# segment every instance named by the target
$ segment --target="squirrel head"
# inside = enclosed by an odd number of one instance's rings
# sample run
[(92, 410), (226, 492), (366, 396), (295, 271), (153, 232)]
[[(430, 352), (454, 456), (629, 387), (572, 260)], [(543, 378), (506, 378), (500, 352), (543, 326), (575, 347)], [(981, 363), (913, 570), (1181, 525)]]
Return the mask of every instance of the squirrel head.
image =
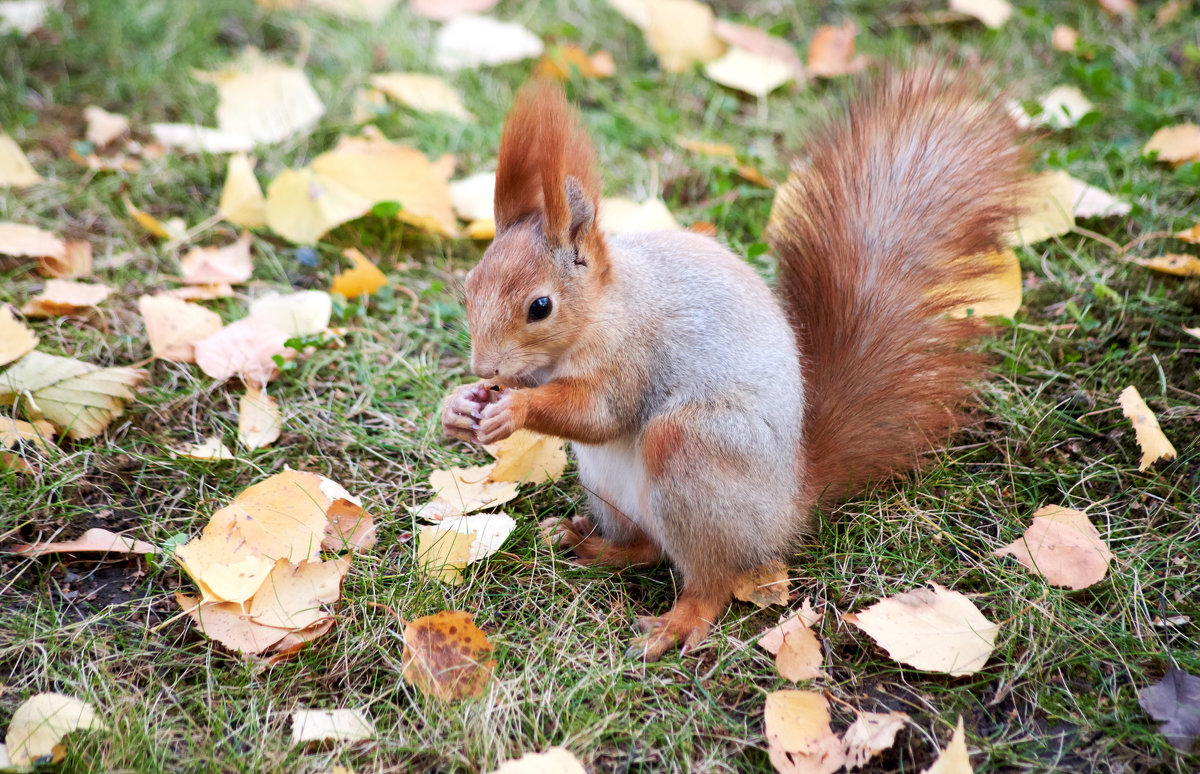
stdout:
[(494, 206), (497, 236), (466, 279), (466, 308), (472, 340), (472, 369), (477, 376), (509, 386), (532, 386), (548, 380), (558, 359), (583, 341), (590, 331), (598, 303), (611, 276), (607, 247), (596, 223), (599, 187), (592, 146), (576, 112), (570, 108), (558, 86), (535, 80), (521, 89), (504, 125), (499, 154)]

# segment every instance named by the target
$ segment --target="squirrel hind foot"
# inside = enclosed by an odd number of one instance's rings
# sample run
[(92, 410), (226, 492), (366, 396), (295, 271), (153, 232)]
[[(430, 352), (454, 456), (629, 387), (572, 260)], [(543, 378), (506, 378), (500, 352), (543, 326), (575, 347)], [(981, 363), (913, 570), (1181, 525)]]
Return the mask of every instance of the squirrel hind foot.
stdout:
[(577, 562), (584, 565), (599, 565), (619, 568), (638, 565), (653, 565), (661, 562), (663, 555), (662, 549), (640, 530), (631, 543), (616, 543), (601, 537), (590, 518), (586, 516), (579, 516), (572, 519), (562, 519), (552, 518), (544, 520), (539, 525), (545, 540), (550, 546), (571, 550)]
[(703, 594), (685, 589), (673, 608), (663, 615), (656, 617), (641, 617), (637, 618), (638, 626), (646, 633), (634, 639), (625, 656), (649, 662), (659, 660), (667, 651), (678, 647), (681, 655), (686, 655), (704, 642), (714, 624), (726, 610), (730, 598), (729, 594)]

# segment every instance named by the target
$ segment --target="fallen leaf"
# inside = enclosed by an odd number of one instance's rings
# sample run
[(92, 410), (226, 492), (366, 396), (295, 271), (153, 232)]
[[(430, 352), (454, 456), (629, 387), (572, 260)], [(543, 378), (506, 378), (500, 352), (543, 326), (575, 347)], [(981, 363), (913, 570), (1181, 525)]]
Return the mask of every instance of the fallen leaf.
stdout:
[(370, 84), (401, 104), (418, 111), (448, 114), (463, 121), (473, 121), (474, 117), (464, 106), (460, 94), (443, 79), (430, 74), (393, 72), (370, 75)]
[(807, 72), (811, 75), (826, 78), (856, 73), (866, 67), (867, 61), (865, 57), (855, 55), (856, 48), (855, 41), (858, 30), (857, 25), (852, 21), (848, 20), (838, 27), (825, 25), (818, 28), (809, 46), (807, 61)]
[(255, 143), (276, 143), (311, 129), (324, 113), (324, 106), (302, 70), (267, 59), (257, 49), (247, 48), (227, 69), (214, 72), (196, 72), (196, 78), (217, 86), (218, 102), (216, 113), (217, 128), (232, 135), (250, 138)]
[(452, 70), (500, 65), (540, 56), (545, 51), (541, 40), (526, 28), (513, 22), (503, 22), (492, 18), (470, 14), (457, 14), (448, 20), (446, 24), (436, 33), (434, 45), (436, 63), (441, 69)]
[(1161, 272), (1179, 276), (1200, 276), (1200, 259), (1195, 256), (1184, 254), (1173, 254), (1168, 253), (1149, 259), (1134, 258), (1133, 263)]
[(1136, 13), (1137, 6), (1135, 0), (1098, 0), (1100, 6), (1110, 15), (1115, 17), (1124, 16), (1131, 16)]
[(922, 771), (922, 774), (972, 774), (973, 770), (970, 763), (966, 747), (963, 720), (960, 716), (954, 733), (950, 742), (930, 767)]
[(36, 420), (32, 423), (5, 417), (0, 417), (0, 448), (7, 449), (13, 448), (17, 443), (29, 443), (44, 450), (49, 448), (49, 441), (52, 441), (57, 432), (52, 424), (43, 420)]
[(253, 386), (248, 386), (246, 394), (239, 399), (238, 441), (248, 449), (253, 450), (268, 446), (279, 438), (282, 430), (282, 421), (277, 402), (272, 398)]
[(845, 760), (841, 742), (831, 731), (827, 700), (819, 693), (810, 691), (780, 690), (767, 695), (764, 707), (764, 724), (770, 761), (777, 772), (800, 774), (831, 774), (841, 768)]
[(233, 284), (247, 281), (253, 273), (253, 266), (250, 253), (250, 237), (248, 232), (244, 232), (234, 243), (221, 247), (194, 247), (181, 259), (182, 279), (185, 284)]
[(615, 62), (608, 52), (600, 51), (590, 55), (581, 47), (575, 44), (567, 44), (553, 47), (540, 58), (535, 69), (536, 77), (568, 81), (575, 69), (583, 78), (602, 78), (611, 77), (615, 72)]
[(1200, 338), (1200, 327), (1185, 327), (1181, 329), (1186, 333), (1196, 338)]
[(43, 26), (48, 12), (51, 8), (61, 9), (63, 0), (8, 0), (0, 4), (0, 33), (14, 31), (23, 36), (27, 36)]
[(322, 545), (325, 550), (334, 551), (365, 551), (374, 545), (377, 539), (376, 527), (372, 517), (363, 510), (361, 503), (343, 490), (344, 497), (335, 500), (326, 513), (329, 523)]
[(495, 220), (489, 217), (489, 218), (477, 220), (469, 223), (464, 232), (467, 237), (474, 240), (492, 240), (495, 236)]
[(722, 57), (705, 65), (704, 71), (708, 78), (720, 84), (763, 99), (772, 91), (790, 80), (794, 77), (794, 70), (790, 64), (786, 62), (761, 56), (736, 47), (730, 47)]
[(351, 118), (354, 124), (372, 123), (389, 112), (388, 97), (377, 88), (360, 88), (355, 90), (352, 100)]
[(197, 444), (187, 444), (173, 451), (179, 456), (198, 460), (219, 462), (236, 460), (236, 456), (222, 442), (220, 436), (212, 436)]
[(302, 561), (294, 563), (285, 558), (279, 559), (246, 607), (249, 619), (258, 625), (295, 630), (305, 629), (328, 617), (321, 605), (334, 604), (341, 597), (341, 585), (350, 567), (350, 559), (342, 557), (327, 561)]
[(51, 233), (30, 225), (5, 222), (0, 224), (0, 253), (16, 257), (50, 258), (61, 259), (65, 258), (65, 243)]
[(805, 598), (799, 612), (789, 617), (782, 617), (778, 625), (764, 631), (758, 642), (759, 646), (773, 655), (777, 654), (783, 643), (784, 638), (789, 632), (803, 628), (810, 628), (816, 625), (824, 615), (813, 610), (810, 598)]
[(388, 284), (387, 278), (378, 267), (355, 248), (348, 248), (342, 253), (355, 264), (352, 268), (344, 270), (334, 278), (330, 288), (330, 292), (339, 294), (348, 299), (371, 294)]
[(1105, 577), (1113, 555), (1095, 527), (1083, 512), (1051, 505), (1036, 511), (1031, 525), (1020, 539), (992, 553), (996, 556), (1011, 556), (1023, 566), (1042, 575), (1052, 585), (1078, 590), (1098, 583)]
[(486, 12), (495, 6), (499, 0), (411, 0), (411, 8), (414, 13), (438, 21), (447, 21), (457, 16), (465, 14), (477, 14)]
[(375, 726), (362, 710), (344, 708), (333, 710), (299, 709), (292, 713), (292, 745), (313, 741), (343, 741), (350, 742), (371, 739), (376, 736)]
[(0, 133), (0, 186), (19, 188), (25, 188), (43, 182), (43, 178), (39, 175), (29, 162), (17, 144), (6, 134)]
[(468, 565), (495, 553), (515, 527), (515, 520), (502, 512), (464, 516), (448, 517), (436, 524), (422, 527), (418, 533), (417, 552), (417, 563), (424, 574), (451, 585), (461, 585), (463, 580), (461, 571)]
[(782, 644), (776, 656), (776, 669), (784, 679), (796, 682), (826, 677), (821, 667), (824, 661), (820, 642), (813, 631), (805, 626), (789, 632), (784, 635)]
[(130, 123), (126, 116), (109, 112), (97, 106), (93, 105), (85, 108), (83, 114), (87, 124), (85, 138), (99, 148), (104, 147), (129, 131)]
[(306, 290), (283, 295), (273, 292), (254, 300), (250, 306), (250, 316), (262, 316), (271, 320), (277, 328), (292, 337), (312, 336), (327, 331), (332, 312), (332, 299), (327, 292), (316, 290)]
[(1078, 40), (1078, 32), (1070, 26), (1059, 24), (1054, 27), (1052, 33), (1052, 47), (1056, 50), (1063, 52), (1073, 52), (1077, 46)]
[(1030, 116), (1019, 103), (1012, 103), (1010, 107), (1018, 125), (1022, 128), (1044, 126), (1057, 130), (1073, 127), (1078, 124), (1081, 118), (1094, 110), (1094, 106), (1082, 93), (1077, 86), (1057, 86), (1038, 100), (1041, 110), (1037, 116)]
[(980, 21), (989, 28), (996, 29), (1002, 27), (1012, 14), (1013, 8), (1007, 0), (949, 0), (949, 10), (966, 14)]
[(1139, 706), (1161, 724), (1158, 730), (1176, 750), (1186, 754), (1191, 750), (1200, 732), (1200, 678), (1172, 666), (1159, 682), (1147, 686), (1139, 691)]
[(143, 554), (157, 553), (159, 549), (154, 545), (145, 541), (125, 537), (104, 529), (94, 528), (86, 531), (78, 538), (73, 540), (20, 545), (13, 548), (12, 552), (29, 556), (38, 556), (55, 553), (78, 552), (122, 553)]
[(274, 357), (289, 359), (295, 355), (295, 351), (285, 346), (289, 336), (265, 316), (251, 316), (229, 324), (207, 337), (194, 343), (195, 361), (204, 373), (215, 379), (224, 380), (237, 376), (248, 385), (262, 388), (280, 372)]
[(29, 353), (0, 375), (0, 395), (17, 395), (29, 413), (45, 418), (73, 439), (85, 439), (99, 434), (117, 417), (123, 413), (125, 401), (134, 398), (133, 388), (148, 376), (144, 370), (118, 367), (103, 368), (74, 359), (50, 355), (36, 350)]
[(1161, 28), (1178, 20), (1182, 13), (1190, 7), (1191, 0), (1169, 0), (1157, 9), (1155, 20), (1155, 27)]
[(450, 515), (462, 515), (490, 507), (498, 506), (516, 497), (519, 485), (514, 482), (496, 482), (490, 480), (491, 466), (476, 466), (463, 468), (453, 467), (446, 470), (437, 470), (430, 474), (429, 483), (434, 492), (434, 499), (414, 512), (418, 518), (438, 520)]
[(63, 243), (64, 250), (62, 256), (40, 256), (38, 270), (43, 276), (55, 278), (66, 279), (91, 276), (93, 268), (93, 258), (91, 244), (85, 241), (68, 241)]
[(860, 613), (843, 615), (843, 619), (866, 633), (895, 660), (925, 671), (942, 672), (957, 676), (973, 674), (981, 670), (994, 648), (999, 626), (986, 619), (965, 595), (933, 583), (932, 590), (922, 587), (881, 600)]
[(219, 204), (219, 215), (225, 220), (244, 228), (257, 228), (267, 224), (266, 201), (253, 170), (255, 161), (244, 153), (239, 152), (231, 155)]
[(628, 199), (618, 198), (605, 198), (601, 200), (598, 220), (601, 230), (610, 234), (619, 234), (666, 230), (678, 230), (680, 227), (662, 200), (657, 198), (648, 199), (640, 204)]
[(1107, 192), (1071, 177), (1073, 188), (1073, 199), (1074, 203), (1073, 214), (1075, 218), (1109, 217), (1127, 215), (1131, 209), (1131, 204), (1117, 199)]
[(253, 138), (240, 133), (191, 124), (173, 123), (152, 123), (150, 129), (156, 141), (167, 147), (180, 149), (185, 152), (217, 154), (252, 151), (257, 144)]
[(6, 304), (0, 304), (0, 366), (6, 365), (19, 359), (36, 348), (39, 338), (26, 326), (14, 317), (10, 306)]
[(649, 8), (653, 0), (608, 0), (608, 5), (615, 10), (628, 21), (641, 29), (645, 30), (649, 25)]
[(187, 237), (187, 230), (180, 220), (170, 220), (163, 222), (135, 206), (127, 196), (123, 201), (127, 211), (141, 227), (157, 238), (175, 241), (185, 241)]
[(562, 477), (568, 462), (565, 445), (562, 439), (522, 429), (517, 431), (503, 441), (484, 447), (497, 459), (488, 477), (491, 481), (506, 482), (523, 482), (531, 480), (538, 483), (556, 480)]
[(144, 295), (138, 298), (138, 307), (143, 319), (150, 345), (155, 357), (173, 362), (188, 363), (195, 362), (194, 344), (221, 330), (223, 322), (218, 314), (201, 306), (165, 295), (149, 296)]
[(486, 172), (449, 182), (450, 199), (453, 209), (460, 218), (470, 221), (488, 220), (493, 218), (494, 193), (496, 176), (494, 172)]
[(1200, 222), (1189, 228), (1174, 234), (1175, 238), (1193, 244), (1200, 244)]
[(992, 274), (960, 285), (952, 290), (961, 296), (972, 299), (948, 314), (953, 317), (1014, 317), (1021, 307), (1023, 296), (1021, 269), (1018, 258), (1011, 248), (997, 253), (975, 256), (973, 260), (981, 262), (994, 262), (999, 269)]
[(66, 754), (61, 740), (68, 734), (77, 730), (107, 730), (106, 724), (99, 718), (91, 705), (76, 698), (58, 693), (40, 693), (29, 698), (13, 712), (6, 738), (6, 745), (11, 765), (32, 768), (35, 764), (45, 762), (58, 763)]
[(185, 614), (189, 616), (205, 636), (220, 643), (232, 651), (250, 654), (256, 654), (271, 650), (276, 645), (289, 633), (286, 629), (264, 626), (253, 622), (244, 611), (241, 605), (233, 602), (202, 602), (198, 599), (176, 591), (175, 598)]
[(676, 136), (675, 141), (681, 148), (697, 153), (724, 158), (737, 162), (736, 150), (731, 144), (711, 142), (689, 138), (682, 136)]
[(586, 770), (578, 759), (569, 751), (562, 747), (551, 747), (540, 753), (526, 753), (521, 758), (504, 762), (489, 774), (587, 774)]
[(1059, 170), (1044, 172), (1034, 176), (1028, 183), (1027, 194), (1019, 206), (1020, 211), (1015, 229), (1004, 239), (1007, 245), (1013, 247), (1033, 244), (1049, 238), (1070, 232), (1074, 227), (1075, 188), (1071, 177), (1065, 172)]
[(29, 299), (21, 310), (26, 316), (60, 316), (75, 313), (93, 308), (106, 300), (113, 290), (105, 285), (76, 282), (72, 280), (50, 279), (45, 284), (41, 293)]
[(694, 0), (657, 0), (647, 4), (647, 24), (644, 29), (647, 43), (657, 56), (663, 69), (669, 72), (680, 73), (688, 71), (696, 64), (703, 64), (714, 61), (723, 55), (726, 46), (715, 34), (715, 15), (710, 7)]
[(1161, 459), (1170, 460), (1175, 459), (1177, 455), (1176, 450), (1161, 430), (1158, 420), (1142, 398), (1137, 388), (1131, 385), (1122, 391), (1118, 401), (1124, 416), (1130, 420), (1135, 430), (1137, 442), (1142, 451), (1142, 455), (1139, 465), (1139, 471), (1145, 471), (1155, 462)]
[(791, 43), (757, 28), (745, 25), (736, 24), (724, 19), (717, 19), (714, 23), (713, 31), (717, 37), (729, 45), (766, 60), (783, 63), (788, 66), (794, 78), (803, 81), (806, 77), (803, 64)]
[(789, 586), (787, 566), (781, 561), (773, 561), (741, 574), (737, 579), (732, 593), (736, 599), (752, 603), (761, 608), (775, 604), (786, 606), (788, 602)]
[(905, 712), (894, 711), (886, 713), (858, 712), (855, 722), (848, 727), (842, 736), (846, 767), (849, 772), (865, 766), (871, 758), (892, 747), (897, 733), (907, 725), (909, 717)]
[(1200, 160), (1200, 126), (1190, 123), (1162, 128), (1155, 132), (1144, 148), (1143, 154), (1157, 153), (1156, 160), (1178, 166), (1188, 162)]
[(165, 296), (185, 301), (211, 300), (231, 297), (233, 293), (232, 285), (224, 284), (216, 284), (212, 285), (194, 285), (171, 289), (163, 291), (158, 295)]
[(300, 244), (315, 244), (321, 236), (340, 224), (361, 217), (370, 211), (372, 203), (334, 180), (327, 180), (306, 167), (305, 169), (284, 169), (268, 186), (266, 198), (266, 220), (272, 230), (291, 241)]
[(492, 646), (483, 632), (474, 625), (472, 615), (461, 611), (445, 611), (416, 619), (406, 626), (404, 633), (403, 678), (426, 695), (447, 701), (482, 695), (485, 691), (495, 665), (492, 655)]

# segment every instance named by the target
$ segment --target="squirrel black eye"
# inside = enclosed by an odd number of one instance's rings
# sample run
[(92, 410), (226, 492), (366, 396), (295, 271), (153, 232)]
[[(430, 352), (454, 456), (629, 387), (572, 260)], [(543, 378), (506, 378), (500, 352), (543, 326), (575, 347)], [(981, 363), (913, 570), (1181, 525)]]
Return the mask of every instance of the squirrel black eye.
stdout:
[(548, 317), (552, 309), (552, 303), (549, 297), (539, 297), (532, 302), (529, 307), (528, 316), (528, 321), (537, 321), (542, 320)]

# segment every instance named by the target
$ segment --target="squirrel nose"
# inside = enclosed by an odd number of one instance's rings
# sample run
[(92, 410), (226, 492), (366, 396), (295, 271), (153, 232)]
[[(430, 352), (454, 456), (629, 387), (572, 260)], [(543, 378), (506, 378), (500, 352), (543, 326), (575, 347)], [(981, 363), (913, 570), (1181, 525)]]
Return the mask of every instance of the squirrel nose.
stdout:
[(498, 366), (490, 363), (482, 362), (477, 358), (472, 357), (472, 372), (478, 377), (482, 379), (492, 379), (498, 376), (500, 371)]

